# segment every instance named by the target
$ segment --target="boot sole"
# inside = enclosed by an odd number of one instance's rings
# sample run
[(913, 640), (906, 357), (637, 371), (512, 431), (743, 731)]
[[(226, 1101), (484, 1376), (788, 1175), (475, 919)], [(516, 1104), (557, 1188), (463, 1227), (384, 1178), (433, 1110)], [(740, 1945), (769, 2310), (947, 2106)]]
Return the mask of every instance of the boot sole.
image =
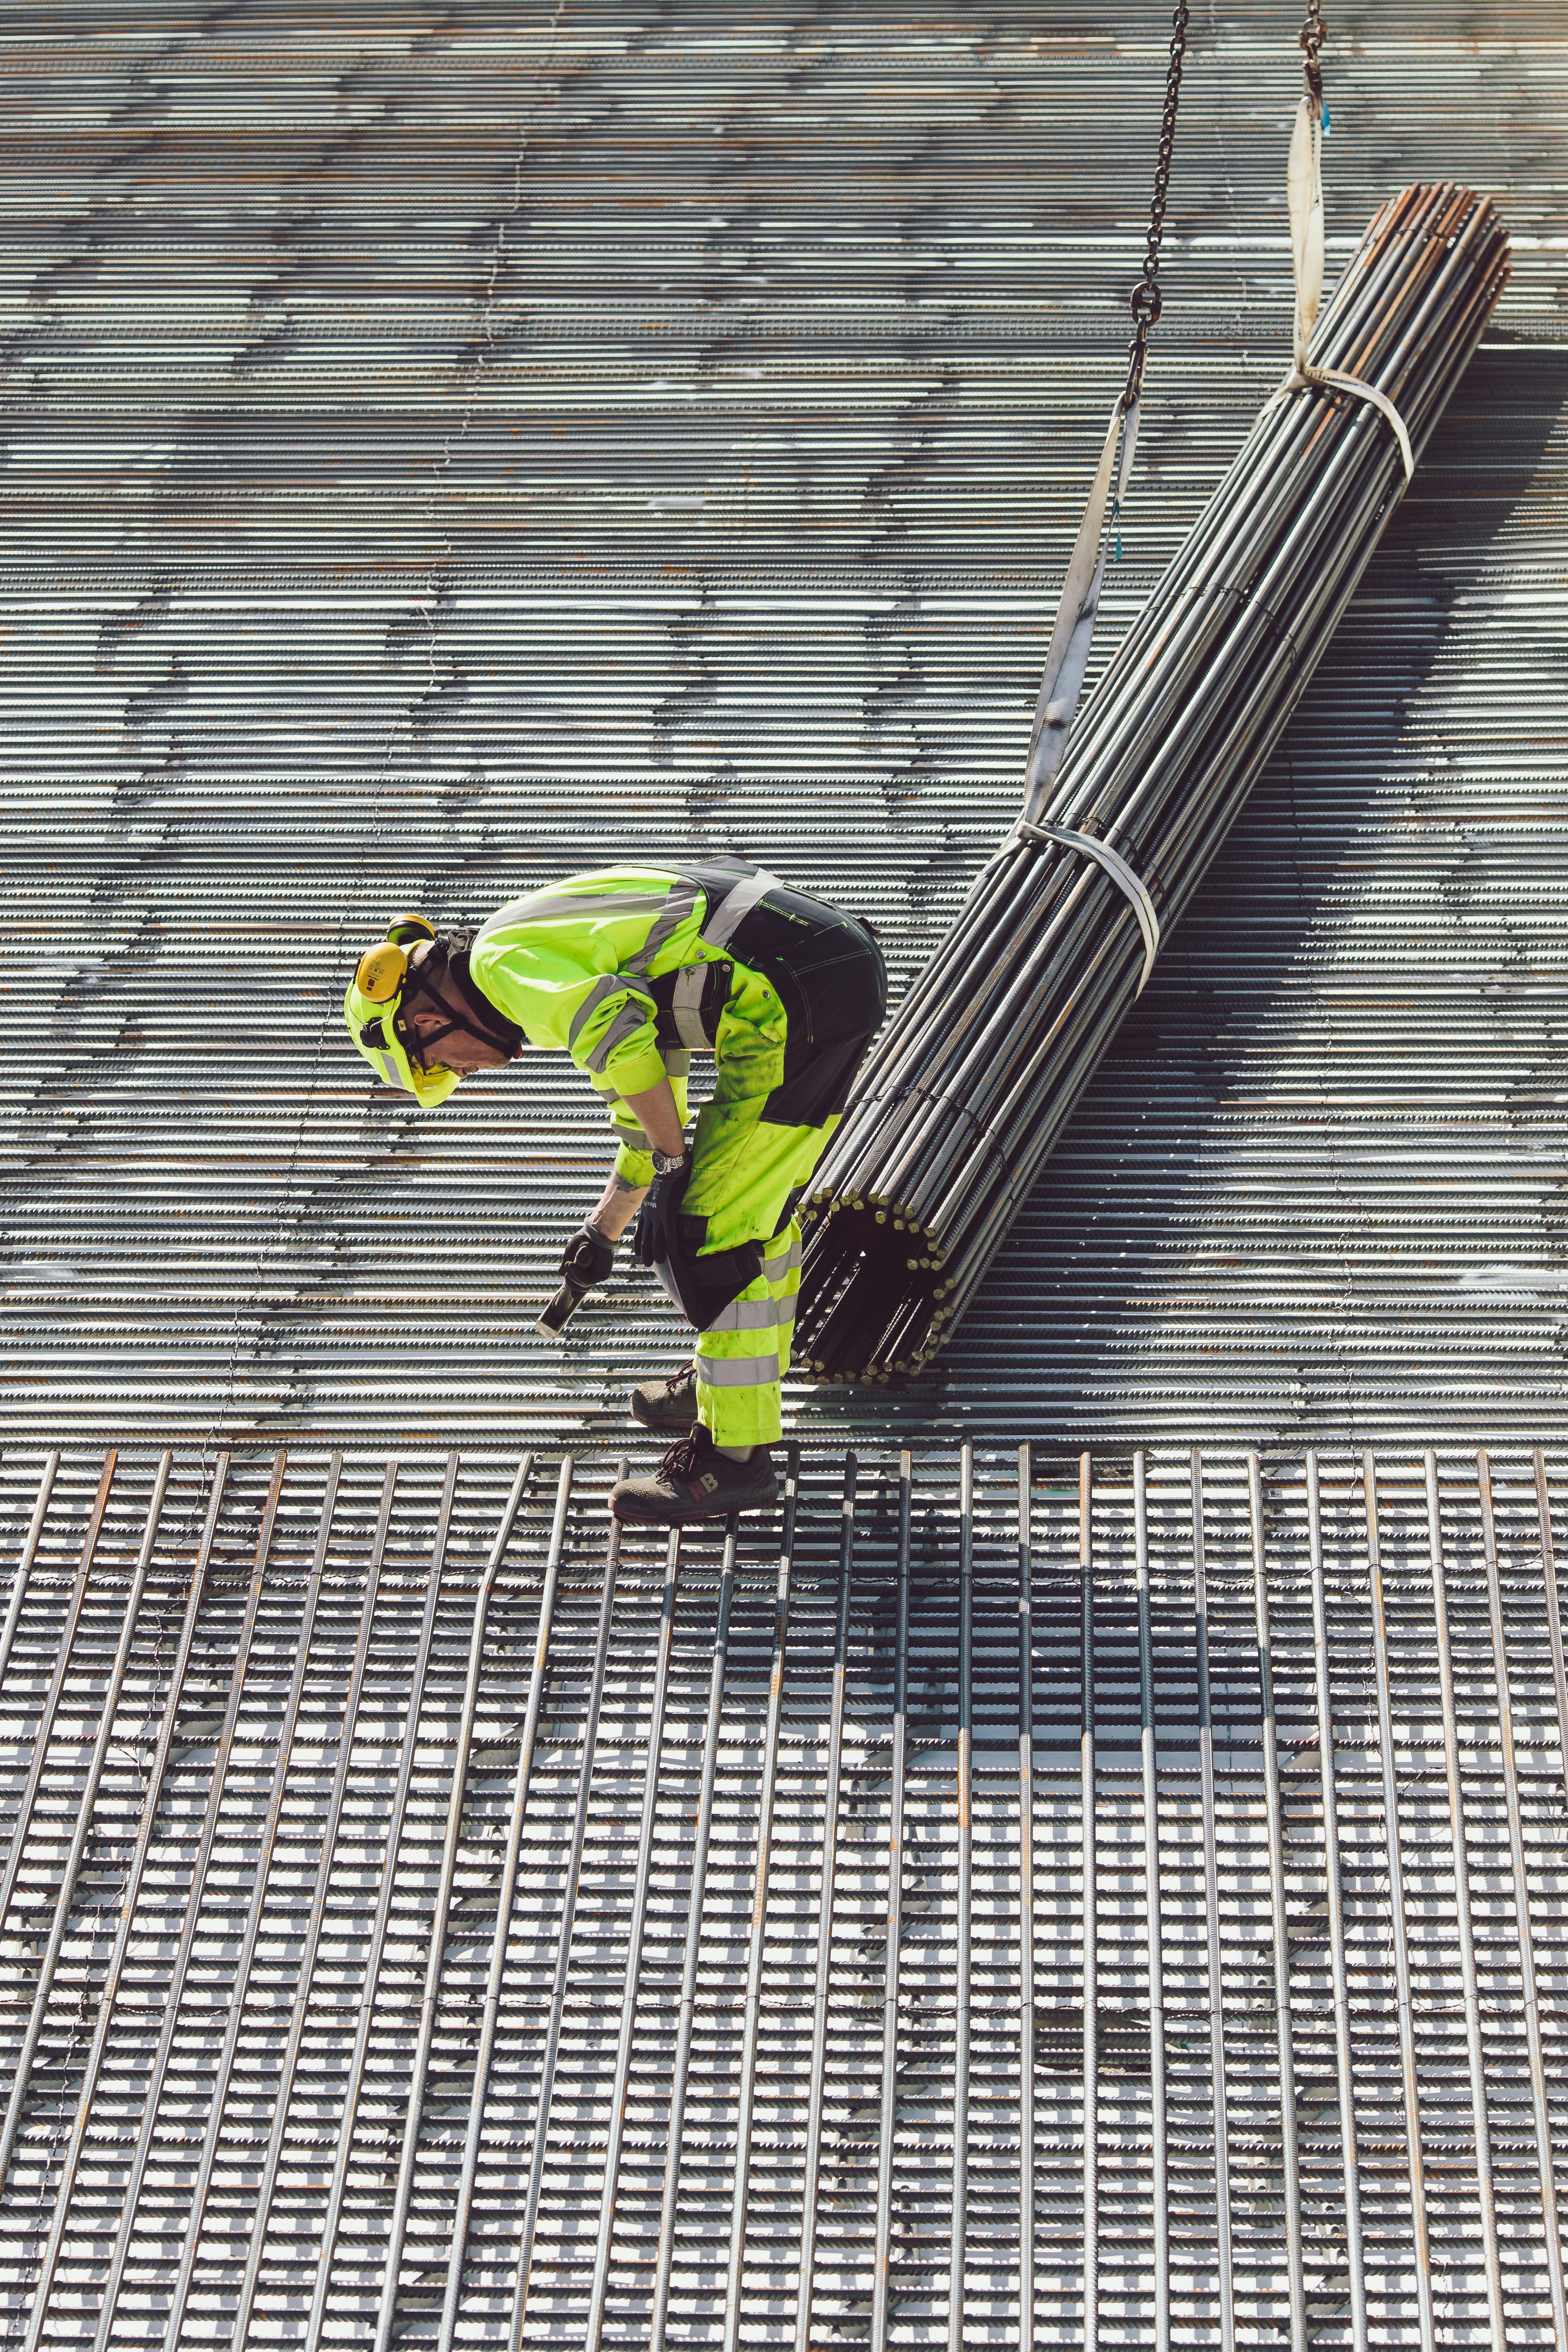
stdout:
[(657, 1512), (645, 1510), (634, 1505), (630, 1509), (622, 1509), (613, 1498), (609, 1506), (611, 1515), (623, 1524), (666, 1527), (703, 1524), (731, 1517), (770, 1508), (777, 1499), (776, 1494), (741, 1503), (726, 1503), (710, 1511)]

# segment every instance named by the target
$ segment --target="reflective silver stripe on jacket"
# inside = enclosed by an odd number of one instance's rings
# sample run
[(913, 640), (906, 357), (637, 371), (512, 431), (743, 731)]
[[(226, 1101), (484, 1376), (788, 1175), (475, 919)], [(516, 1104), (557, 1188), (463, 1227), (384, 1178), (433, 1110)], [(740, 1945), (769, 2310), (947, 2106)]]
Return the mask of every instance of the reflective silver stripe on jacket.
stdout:
[(709, 967), (701, 962), (683, 967), (677, 974), (671, 1003), (671, 1013), (676, 1031), (684, 1046), (689, 1049), (704, 1049), (711, 1043), (702, 1020), (701, 1004)]
[(601, 892), (566, 893), (545, 889), (510, 903), (496, 912), (483, 927), (487, 932), (500, 925), (585, 916), (654, 913), (668, 902), (668, 891), (627, 890), (616, 893)]
[(680, 926), (696, 903), (700, 891), (696, 884), (680, 878), (668, 895), (663, 909), (651, 927), (643, 949), (626, 969), (645, 975), (653, 958)]
[(583, 1066), (591, 1074), (597, 1075), (603, 1072), (612, 1053), (645, 1025), (650, 1002), (635, 990), (626, 992), (631, 999), (613, 1019), (597, 1043), (584, 1055)]
[(628, 971), (605, 974), (595, 982), (571, 1021), (568, 1035), (568, 1045), (574, 1046), (580, 1034), (598, 1007), (613, 996), (630, 991), (637, 992), (652, 1010), (653, 1001), (638, 984), (638, 977)]
[[(668, 892), (655, 898), (650, 894), (626, 893), (611, 900), (607, 896), (595, 902), (585, 898), (567, 898), (555, 903), (542, 899), (532, 904), (535, 916), (547, 905), (576, 909), (591, 904), (618, 911), (641, 912), (654, 906), (658, 909), (642, 948), (621, 971), (603, 975), (593, 986), (569, 1024), (568, 1047), (574, 1047), (581, 1032), (596, 1009), (611, 996), (624, 992), (634, 994), (646, 1009), (630, 1019), (631, 1006), (611, 1023), (605, 1035), (584, 1058), (584, 1067), (595, 1076), (604, 1070), (609, 1055), (648, 1019), (657, 1008), (645, 985), (648, 965), (667, 940), (674, 935), (697, 902), (698, 886), (678, 878)], [(519, 901), (518, 908), (527, 909), (531, 902)]]
[(736, 882), (703, 926), (701, 936), (707, 945), (721, 948), (727, 944), (744, 918), (772, 888), (785, 887), (777, 877), (760, 867), (755, 873)]

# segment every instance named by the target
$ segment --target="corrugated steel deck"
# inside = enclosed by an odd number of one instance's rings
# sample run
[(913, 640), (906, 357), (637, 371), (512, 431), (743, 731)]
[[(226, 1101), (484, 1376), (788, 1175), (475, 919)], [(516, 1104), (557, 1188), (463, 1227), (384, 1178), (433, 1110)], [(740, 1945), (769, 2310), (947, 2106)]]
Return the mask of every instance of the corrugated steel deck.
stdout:
[[(626, 1373), (676, 1358), (679, 1334), (629, 1280), (565, 1350), (529, 1336), (561, 1238), (595, 1192), (605, 1155), (595, 1108), (570, 1072), (536, 1065), (423, 1123), (368, 1097), (334, 1013), (351, 956), (396, 907), (469, 918), (563, 866), (669, 844), (740, 846), (875, 915), (906, 971), (948, 916), (1016, 798), (1047, 619), (1120, 364), (1150, 174), (1166, 20), (1156, 5), (1092, 16), (778, 1), (745, 9), (529, 0), (317, 12), (274, 0), (219, 8), (60, 8), (8, 21), (4, 784), (6, 1421), (44, 1439), (303, 1429), (380, 1441), (613, 1437)], [(798, 1399), (803, 1430), (1080, 1440), (1561, 1431), (1564, 688), (1568, 49), (1558, 8), (1436, 4), (1331, 9), (1329, 199), (1335, 252), (1403, 180), (1462, 175), (1499, 196), (1517, 238), (1508, 300), (1289, 738), (1079, 1117), (942, 1376), (900, 1397)], [(1110, 619), (1131, 613), (1285, 365), (1289, 304), (1281, 187), (1295, 24), (1279, 10), (1208, 6), (1194, 22), (1141, 475)]]
[(1130, 1456), (805, 1455), (781, 1511), (668, 1546), (639, 1533), (607, 1549), (604, 1459), (92, 1457), (14, 1466), (0, 1480), (0, 1538), (14, 1572), (0, 1629), (8, 1839), (0, 1866), (9, 2169), (0, 2204), (0, 2292), (18, 2346), (269, 2344), (679, 2345), (1563, 2343), (1559, 2191), (1568, 2140), (1568, 1711), (1557, 1570), (1568, 1467), (1508, 1453), (1250, 1461), (1175, 1449)]

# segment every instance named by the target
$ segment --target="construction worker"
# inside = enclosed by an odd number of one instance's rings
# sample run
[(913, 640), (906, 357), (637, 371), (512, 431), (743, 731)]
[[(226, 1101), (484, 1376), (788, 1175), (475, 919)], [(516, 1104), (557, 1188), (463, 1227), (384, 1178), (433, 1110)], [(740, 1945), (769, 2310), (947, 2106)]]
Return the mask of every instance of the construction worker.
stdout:
[[(427, 1107), (442, 1101), (465, 1075), (517, 1060), (524, 1046), (567, 1050), (607, 1102), (619, 1145), (605, 1192), (562, 1255), (558, 1324), (580, 1297), (609, 1275), (617, 1241), (636, 1215), (636, 1257), (652, 1267), (699, 1334), (693, 1361), (633, 1390), (630, 1412), (642, 1426), (677, 1437), (656, 1475), (620, 1481), (609, 1507), (624, 1521), (673, 1525), (764, 1507), (777, 1493), (769, 1446), (780, 1436), (780, 1379), (788, 1362), (802, 1244), (795, 1205), (843, 1110), (852, 1078), (886, 1010), (883, 961), (868, 929), (743, 861), (631, 863), (569, 877), (502, 908), (476, 933), (438, 934), (422, 917), (403, 919), (361, 961), (345, 996), (345, 1017), (356, 1047), (382, 1078)], [(716, 1083), (687, 1151), (687, 1079), (692, 1047), (713, 1050)]]

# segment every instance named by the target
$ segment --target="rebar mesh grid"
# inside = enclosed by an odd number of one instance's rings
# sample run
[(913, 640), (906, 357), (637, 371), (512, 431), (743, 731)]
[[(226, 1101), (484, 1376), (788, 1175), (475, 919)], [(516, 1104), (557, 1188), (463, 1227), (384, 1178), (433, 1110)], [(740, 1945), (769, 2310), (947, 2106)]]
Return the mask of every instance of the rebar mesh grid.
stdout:
[(5, 1717), (4, 2257), (10, 2334), (26, 2346), (237, 2341), (486, 2344), (1489, 2342), (1564, 2337), (1553, 2153), (1564, 2144), (1564, 1664), (1550, 1521), (1565, 1491), (1540, 1457), (993, 1456), (792, 1459), (780, 1512), (671, 1540), (609, 1528), (605, 1460), (50, 1457), (3, 1472), (9, 1586), (0, 1633)]

